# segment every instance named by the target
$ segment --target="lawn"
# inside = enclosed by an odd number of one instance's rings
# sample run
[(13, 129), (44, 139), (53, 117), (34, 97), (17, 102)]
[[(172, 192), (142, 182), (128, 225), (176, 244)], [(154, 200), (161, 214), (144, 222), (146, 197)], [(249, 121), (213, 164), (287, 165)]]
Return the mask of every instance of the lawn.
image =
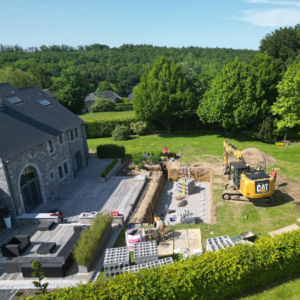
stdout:
[(125, 111), (123, 112), (105, 112), (91, 113), (87, 113), (83, 115), (79, 115), (79, 117), (85, 121), (94, 120), (116, 119), (121, 119), (134, 118), (134, 111)]
[[(103, 144), (113, 144), (124, 145), (127, 153), (134, 151), (163, 150), (163, 146), (167, 146), (170, 151), (180, 152), (182, 157), (182, 161), (191, 162), (196, 162), (199, 158), (212, 163), (216, 156), (218, 159), (222, 159), (223, 149), (223, 144), (224, 138), (228, 139), (226, 136), (215, 134), (189, 134), (191, 135), (175, 136), (162, 135), (144, 136), (136, 137), (130, 140), (119, 142), (112, 141), (111, 138), (88, 139), (88, 147), (95, 151), (97, 146)], [(277, 174), (291, 178), (295, 178), (300, 181), (300, 169), (298, 166), (300, 159), (300, 144), (293, 146), (286, 146), (282, 147), (255, 141), (245, 138), (241, 138), (237, 139), (229, 139), (230, 142), (240, 150), (248, 148), (256, 148), (274, 157), (277, 161), (275, 167), (280, 168)]]
[[(300, 217), (300, 213), (293, 202), (282, 201), (277, 198), (274, 204), (269, 207), (259, 207), (252, 204), (236, 203), (225, 202), (220, 198), (224, 187), (221, 181), (223, 175), (213, 175), (214, 186), (213, 195), (214, 201), (217, 205), (216, 209), (217, 223), (209, 226), (205, 224), (197, 225), (182, 225), (170, 226), (169, 230), (192, 228), (201, 228), (203, 247), (205, 247), (206, 239), (227, 234), (231, 237), (249, 230), (253, 230), (258, 238), (268, 236), (268, 232), (296, 223), (296, 219)], [(115, 144), (124, 145), (127, 153), (134, 151), (162, 150), (164, 146), (168, 147), (170, 151), (181, 152), (182, 161), (191, 162), (195, 162), (200, 159), (212, 163), (216, 162), (220, 164), (223, 152), (223, 143), (225, 136), (214, 134), (189, 134), (191, 135), (175, 136), (159, 135), (135, 137), (130, 140), (121, 142), (113, 142), (110, 138), (94, 139), (88, 140), (88, 144), (91, 149), (95, 150), (98, 145), (103, 144)], [(287, 183), (291, 180), (296, 180), (300, 181), (300, 171), (298, 167), (300, 159), (300, 145), (279, 147), (271, 144), (266, 144), (245, 138), (227, 139), (240, 150), (248, 148), (256, 148), (274, 157), (277, 161), (275, 167), (278, 168), (278, 174), (285, 177)], [(275, 283), (272, 285), (259, 289), (254, 293), (250, 294), (246, 294), (236, 299), (247, 299), (251, 300), (266, 299), (300, 299), (300, 289), (299, 287), (300, 279), (295, 279), (291, 281)], [(115, 247), (125, 246), (124, 229), (123, 229), (116, 243)], [(271, 171), (270, 166), (268, 171)]]

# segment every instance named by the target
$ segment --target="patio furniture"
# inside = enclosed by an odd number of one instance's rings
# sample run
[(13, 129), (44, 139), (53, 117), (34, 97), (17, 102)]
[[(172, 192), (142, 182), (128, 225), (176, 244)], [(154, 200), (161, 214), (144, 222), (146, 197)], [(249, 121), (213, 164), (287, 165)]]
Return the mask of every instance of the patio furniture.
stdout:
[(17, 257), (24, 253), (27, 248), (31, 245), (30, 239), (28, 235), (17, 235), (15, 236), (5, 244), (2, 245), (1, 248), (2, 255), (6, 257)]
[(47, 254), (51, 253), (56, 246), (56, 243), (55, 242), (52, 242), (48, 243), (42, 243), (39, 247), (36, 252), (38, 254)]
[(54, 225), (54, 221), (45, 221), (41, 222), (37, 227), (37, 230), (42, 231), (46, 231), (50, 230), (53, 225)]
[[(74, 226), (74, 233), (57, 255), (56, 257), (45, 256), (43, 257), (20, 257), (8, 258), (2, 262), (3, 273), (22, 273), (24, 278), (32, 278), (31, 274), (33, 271), (31, 268), (33, 261), (38, 260), (42, 265), (42, 269), (44, 272), (45, 277), (65, 277), (67, 271), (70, 267), (74, 261), (73, 257), (72, 252), (79, 239), (81, 234), (82, 228), (81, 226)], [(45, 244), (56, 244), (54, 243), (42, 243)]]

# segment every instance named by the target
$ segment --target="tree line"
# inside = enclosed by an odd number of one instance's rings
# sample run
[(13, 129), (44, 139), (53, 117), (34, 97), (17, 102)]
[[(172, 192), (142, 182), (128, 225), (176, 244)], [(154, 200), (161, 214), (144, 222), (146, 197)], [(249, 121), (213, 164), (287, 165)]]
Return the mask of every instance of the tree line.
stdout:
[(161, 123), (169, 134), (175, 120), (184, 120), (184, 125), (186, 129), (186, 120), (190, 127), (194, 126), (195, 115), (197, 115), (202, 125), (207, 124), (225, 129), (226, 132), (247, 131), (255, 138), (268, 142), (274, 142), (276, 136), (282, 136), (286, 139), (288, 130), (290, 136), (299, 138), (300, 124), (300, 56), (298, 52), (300, 48), (299, 26), (282, 28), (267, 35), (261, 42), (260, 52), (255, 55), (251, 62), (244, 62), (238, 57), (228, 63), (211, 79), (206, 82), (197, 72), (193, 66), (193, 62), (180, 63), (162, 56), (155, 64), (151, 71), (143, 75), (140, 82), (134, 92), (134, 109), (138, 118), (149, 123)]

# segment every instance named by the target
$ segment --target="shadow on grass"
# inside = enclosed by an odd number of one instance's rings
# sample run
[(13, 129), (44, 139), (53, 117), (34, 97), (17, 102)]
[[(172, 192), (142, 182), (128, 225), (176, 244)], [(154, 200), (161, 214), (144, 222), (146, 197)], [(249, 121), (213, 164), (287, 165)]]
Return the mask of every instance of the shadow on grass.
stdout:
[(297, 274), (297, 275), (286, 277), (282, 279), (278, 280), (266, 285), (252, 290), (244, 293), (238, 296), (227, 298), (227, 300), (239, 300), (244, 298), (247, 297), (255, 295), (259, 296), (259, 294), (264, 292), (281, 285), (296, 280), (300, 278), (300, 274)]

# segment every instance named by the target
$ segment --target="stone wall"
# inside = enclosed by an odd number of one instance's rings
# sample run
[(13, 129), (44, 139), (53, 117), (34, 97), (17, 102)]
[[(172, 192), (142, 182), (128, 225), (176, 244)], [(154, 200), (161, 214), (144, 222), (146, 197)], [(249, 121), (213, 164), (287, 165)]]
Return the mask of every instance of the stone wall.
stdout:
[[(6, 164), (9, 175), (17, 212), (21, 214), (25, 213), (25, 209), (20, 188), (20, 181), (21, 175), (26, 167), (30, 166), (34, 168), (38, 176), (43, 202), (55, 199), (59, 190), (69, 183), (76, 176), (74, 160), (74, 155), (77, 151), (81, 151), (81, 159), (83, 168), (87, 167), (87, 160), (88, 154), (87, 150), (84, 125), (77, 127), (79, 137), (71, 141), (69, 132), (62, 133), (63, 141), (62, 145), (58, 136), (53, 138), (52, 141), (54, 152), (49, 154), (48, 141), (12, 159)], [(69, 173), (61, 179), (59, 178), (58, 167), (65, 162), (68, 164)], [(51, 178), (51, 172), (53, 172), (53, 178)]]
[(0, 207), (8, 207), (9, 211), (9, 212), (11, 215), (15, 215), (16, 213), (13, 201), (11, 195), (7, 178), (4, 164), (2, 160), (0, 160)]

